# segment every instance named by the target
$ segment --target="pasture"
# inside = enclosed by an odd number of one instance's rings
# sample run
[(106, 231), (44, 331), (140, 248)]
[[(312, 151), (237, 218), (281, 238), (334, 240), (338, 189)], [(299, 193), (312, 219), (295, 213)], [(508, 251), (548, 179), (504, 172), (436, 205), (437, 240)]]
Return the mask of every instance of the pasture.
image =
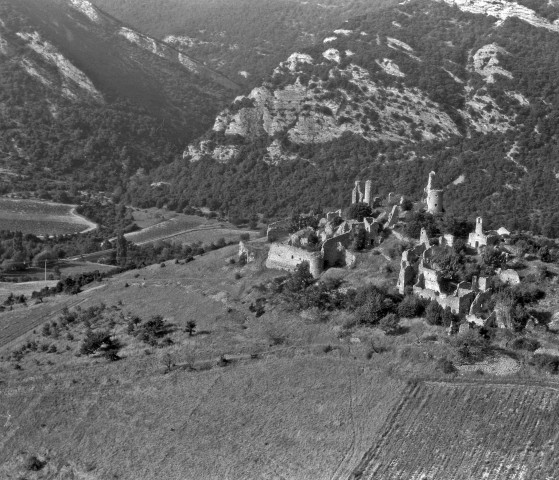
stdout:
[(18, 199), (0, 198), (0, 230), (19, 231), (36, 235), (47, 235), (47, 236), (78, 233), (95, 228), (95, 224), (75, 213), (75, 205), (69, 205), (26, 199)]

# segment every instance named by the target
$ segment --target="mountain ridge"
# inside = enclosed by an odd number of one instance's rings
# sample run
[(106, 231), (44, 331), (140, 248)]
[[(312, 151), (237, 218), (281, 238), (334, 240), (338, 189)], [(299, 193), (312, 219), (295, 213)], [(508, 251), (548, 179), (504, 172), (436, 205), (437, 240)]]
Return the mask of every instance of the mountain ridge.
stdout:
[[(536, 27), (513, 15), (496, 26), (495, 16), (471, 13), (443, 2), (412, 1), (383, 11), (381, 15), (366, 15), (349, 20), (308, 49), (302, 49), (280, 64), (265, 82), (246, 96), (241, 96), (217, 116), (212, 130), (185, 150), (182, 161), (157, 172), (156, 179), (172, 179), (170, 191), (153, 194), (162, 201), (166, 198), (172, 207), (187, 202), (212, 205), (225, 210), (259, 208), (273, 216), (290, 208), (311, 209), (319, 204), (334, 205), (348, 202), (348, 186), (354, 178), (373, 178), (373, 187), (380, 195), (397, 190), (409, 195), (419, 195), (423, 186), (416, 178), (436, 169), (441, 183), (447, 187), (448, 212), (469, 216), (483, 214), (490, 221), (537, 230), (550, 225), (556, 196), (556, 176), (544, 173), (554, 170), (558, 131), (554, 123), (559, 106), (556, 79), (559, 65), (553, 52), (559, 51), (559, 37), (553, 29)], [(219, 197), (208, 177), (218, 172), (229, 179), (218, 182), (220, 192), (230, 188), (242, 197), (237, 201), (230, 195)], [(142, 198), (133, 187), (129, 199)], [(255, 179), (246, 178), (251, 167)], [(254, 200), (244, 190), (251, 188)]]
[[(38, 175), (47, 175), (46, 190), (60, 189), (60, 180), (73, 178), (81, 190), (111, 190), (120, 186), (124, 178), (141, 168), (148, 170), (170, 159), (184, 144), (202, 134), (211, 124), (213, 117), (239, 87), (219, 73), (171, 47), (131, 29), (85, 0), (1, 0), (0, 5), (0, 65), (3, 75), (0, 115), (6, 128), (0, 146), (2, 168), (9, 172), (9, 176), (0, 176), (0, 191), (38, 191), (35, 184)], [(109, 164), (113, 172), (110, 177), (104, 171)], [(93, 172), (94, 181), (85, 172)]]

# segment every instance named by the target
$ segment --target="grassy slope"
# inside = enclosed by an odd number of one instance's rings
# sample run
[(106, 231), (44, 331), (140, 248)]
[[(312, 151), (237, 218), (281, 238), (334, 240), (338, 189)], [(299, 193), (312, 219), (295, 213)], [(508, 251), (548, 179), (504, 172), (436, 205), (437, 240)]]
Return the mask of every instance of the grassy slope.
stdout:
[[(4, 429), (0, 446), (0, 460), (4, 461), (21, 449), (36, 453), (48, 447), (57, 458), (95, 464), (94, 478), (111, 478), (116, 473), (120, 479), (201, 478), (268, 478), (329, 478), (348, 452), (364, 453), (401, 389), (400, 383), (386, 379), (374, 369), (358, 375), (350, 359), (274, 359), (256, 364), (197, 373), (177, 372), (163, 376), (158, 365), (147, 361), (142, 365), (100, 365), (71, 369), (45, 380), (38, 378), (14, 388), (10, 385), (0, 393), (2, 409), (12, 415), (13, 428)], [(358, 443), (352, 445), (356, 426)], [(351, 410), (350, 391), (355, 406)], [(371, 390), (370, 383), (381, 385)]]
[[(245, 268), (246, 280), (234, 281), (235, 268), (225, 264), (237, 248), (230, 247), (205, 255), (186, 265), (153, 266), (138, 272), (129, 272), (110, 281), (107, 286), (91, 293), (81, 308), (104, 301), (108, 306), (121, 302), (127, 312), (145, 317), (159, 313), (179, 327), (192, 317), (197, 320), (200, 334), (191, 339), (184, 333), (174, 333), (176, 345), (145, 355), (146, 346), (127, 341), (122, 361), (113, 364), (65, 353), (57, 355), (36, 353), (22, 361), (23, 371), (13, 373), (6, 363), (1, 363), (0, 415), (12, 415), (12, 426), (1, 427), (0, 460), (11, 473), (18, 469), (17, 454), (21, 451), (50, 454), (51, 462), (68, 461), (90, 468), (90, 478), (144, 478), (277, 478), (330, 478), (340, 465), (347, 474), (368, 448), (404, 385), (373, 364), (365, 366), (344, 350), (325, 353), (320, 350), (289, 348), (313, 343), (338, 342), (328, 326), (306, 324), (295, 317), (275, 312), (256, 320), (239, 301), (248, 285), (269, 276), (269, 272), (250, 272), (251, 266)], [(289, 337), (287, 349), (262, 359), (200, 372), (177, 371), (163, 376), (161, 357), (170, 352), (179, 364), (193, 351), (198, 361), (221, 355), (269, 350), (269, 331), (275, 324)], [(66, 344), (75, 349), (76, 343), (58, 340), (59, 352)], [(123, 335), (124, 325), (116, 327), (119, 335)]]
[[(75, 339), (68, 340), (64, 331), (59, 339), (28, 335), (41, 343), (57, 344), (59, 353), (32, 352), (21, 361), (22, 370), (14, 370), (6, 355), (18, 342), (0, 352), (0, 448), (0, 478), (28, 474), (21, 465), (25, 454), (43, 454), (54, 479), (63, 479), (60, 466), (69, 462), (79, 479), (288, 478), (348, 478), (368, 450), (379, 443), (393, 408), (411, 393), (404, 379), (434, 373), (437, 358), (451, 355), (450, 341), (442, 327), (427, 327), (420, 321), (406, 321), (403, 335), (389, 337), (368, 328), (352, 329), (349, 336), (338, 336), (339, 327), (348, 314), (332, 315), (329, 321), (317, 321), (314, 312), (294, 313), (270, 304), (258, 319), (247, 308), (257, 295), (251, 287), (278, 274), (261, 268), (259, 262), (240, 268), (227, 262), (237, 252), (234, 246), (208, 253), (185, 265), (152, 266), (120, 275), (71, 300), (83, 301), (82, 308), (104, 302), (117, 319), (113, 332), (124, 344), (121, 362), (109, 363), (102, 359), (74, 355), (85, 332), (85, 325), (71, 326)], [(153, 349), (126, 334), (126, 322), (118, 320), (121, 313), (126, 317), (161, 314), (176, 327), (171, 346)], [(356, 284), (381, 275), (393, 282), (395, 273), (385, 271), (390, 262), (381, 255), (364, 255), (346, 278)], [(225, 367), (215, 367), (217, 356), (261, 353), (258, 359), (237, 360)], [(179, 367), (194, 359), (199, 372), (180, 367), (165, 375), (163, 361), (168, 353)], [(444, 395), (425, 409), (417, 428), (437, 417), (428, 413), (442, 403)], [(406, 455), (420, 455), (422, 442), (407, 439)], [(472, 404), (483, 405), (485, 390), (467, 390)], [(197, 321), (198, 333), (192, 338), (182, 328), (190, 318)], [(18, 311), (19, 321), (53, 304)], [(521, 382), (532, 374), (527, 367), (510, 381)], [(509, 449), (524, 448), (509, 431)], [(385, 352), (366, 356), (371, 341)], [(490, 434), (479, 441), (482, 448), (495, 442)], [(491, 430), (502, 437), (506, 422)], [(394, 446), (382, 451), (380, 458), (389, 458)], [(391, 442), (405, 441), (391, 430)], [(477, 383), (476, 374), (460, 375)], [(273, 345), (276, 337), (283, 336), (283, 345)], [(429, 438), (438, 439), (434, 426)], [(342, 269), (331, 275), (344, 275)], [(201, 369), (203, 363), (214, 368)]]

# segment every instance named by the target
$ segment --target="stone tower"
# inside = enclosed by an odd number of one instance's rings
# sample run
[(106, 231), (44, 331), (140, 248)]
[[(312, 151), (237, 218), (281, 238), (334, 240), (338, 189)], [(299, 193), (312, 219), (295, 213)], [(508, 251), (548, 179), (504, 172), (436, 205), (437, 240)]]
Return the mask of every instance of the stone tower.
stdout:
[(352, 204), (354, 204), (362, 201), (363, 199), (363, 193), (361, 192), (360, 185), (360, 181), (356, 179), (355, 184), (355, 185), (352, 192)]
[(371, 193), (372, 185), (371, 180), (367, 180), (365, 183), (365, 189), (363, 202), (370, 206), (371, 206), (371, 202), (372, 198), (371, 197)]
[(483, 235), (483, 221), (482, 217), (477, 217), (476, 220), (475, 229), (475, 233), (478, 235)]
[(433, 183), (433, 177), (437, 174), (433, 171), (432, 170), (429, 174), (427, 187), (424, 190), (425, 195), (424, 199), (426, 203), (429, 195), (430, 190), (431, 191)]
[(433, 214), (444, 213), (443, 200), (443, 190), (430, 190), (428, 194), (427, 201), (427, 212)]
[(444, 213), (443, 194), (443, 190), (436, 190), (432, 188), (433, 183), (433, 179), (436, 174), (432, 171), (430, 172), (427, 186), (425, 189), (425, 201), (427, 205), (427, 212), (433, 214)]

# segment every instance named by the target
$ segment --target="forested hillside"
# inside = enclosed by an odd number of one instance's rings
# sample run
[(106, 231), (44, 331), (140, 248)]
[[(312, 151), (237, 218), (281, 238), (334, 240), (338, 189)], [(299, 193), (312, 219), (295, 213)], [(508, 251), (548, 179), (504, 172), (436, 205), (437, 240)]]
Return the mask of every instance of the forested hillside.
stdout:
[(178, 48), (204, 61), (245, 85), (256, 86), (278, 63), (292, 52), (315, 43), (323, 31), (331, 29), (350, 17), (397, 4), (397, 0), (166, 0), (151, 3), (141, 0), (93, 0), (93, 3), (125, 22), (144, 32), (169, 42)]
[(111, 191), (141, 168), (148, 169), (171, 160), (189, 140), (196, 138), (211, 126), (214, 116), (224, 104), (236, 94), (237, 84), (170, 47), (125, 26), (84, 0), (0, 0), (0, 191), (4, 193), (14, 190), (51, 191), (50, 196), (72, 184), (72, 190)]
[(169, 189), (148, 190), (138, 178), (132, 181), (127, 198), (140, 204), (158, 200), (178, 209), (189, 203), (245, 214), (262, 212), (270, 216), (286, 214), (294, 208), (305, 210), (315, 207), (348, 205), (351, 185), (354, 178), (371, 178), (376, 195), (395, 191), (418, 198), (430, 170), (437, 171), (438, 186), (445, 189), (447, 212), (467, 216), (485, 215), (489, 224), (542, 231), (547, 235), (557, 235), (557, 150), (559, 103), (557, 76), (559, 68), (559, 34), (551, 21), (532, 10), (533, 18), (520, 9), (524, 20), (513, 15), (503, 19), (482, 11), (474, 13), (441, 3), (418, 1), (349, 20), (309, 48), (283, 62), (262, 86), (236, 101), (218, 116), (212, 131), (185, 151), (185, 158), (160, 171), (155, 179), (172, 181)]

